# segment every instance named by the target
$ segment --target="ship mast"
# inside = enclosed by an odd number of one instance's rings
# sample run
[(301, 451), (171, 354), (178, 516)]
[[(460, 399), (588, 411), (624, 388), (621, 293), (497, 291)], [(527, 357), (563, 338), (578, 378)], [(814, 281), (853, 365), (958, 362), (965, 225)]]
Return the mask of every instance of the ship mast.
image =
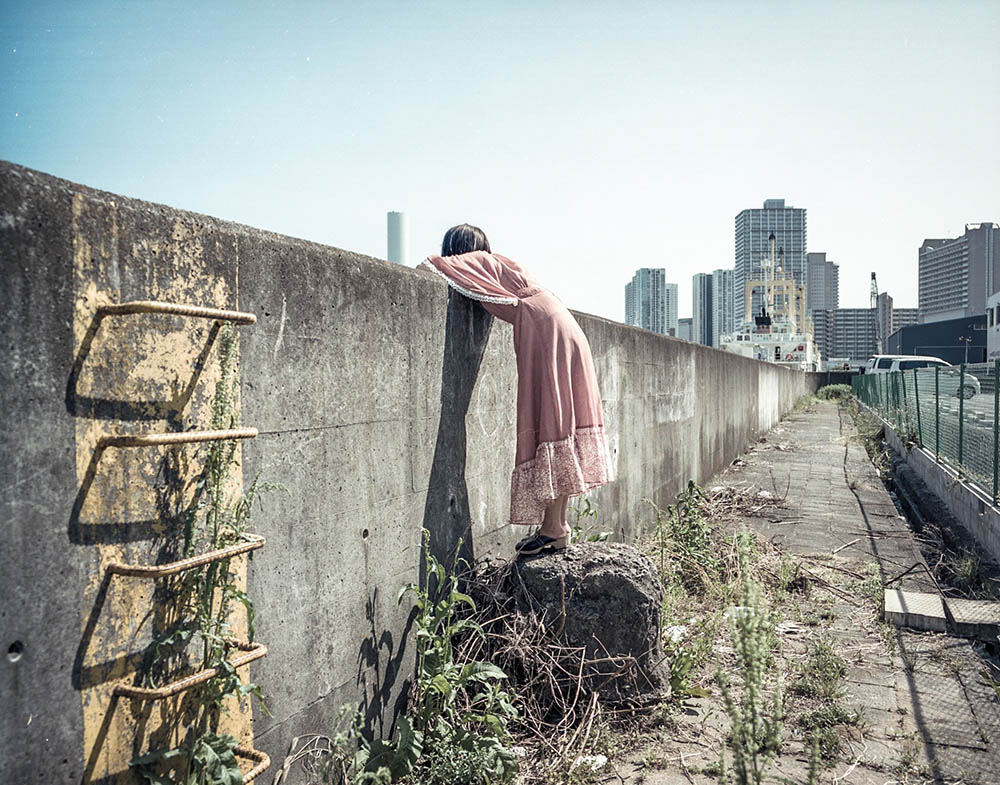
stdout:
[(878, 312), (878, 298), (879, 294), (876, 277), (874, 270), (871, 274), (870, 300), (871, 316), (874, 336), (875, 350), (875, 354), (882, 354), (883, 350), (880, 320)]
[(773, 281), (775, 269), (775, 250), (776, 238), (772, 231), (769, 236), (769, 259), (768, 263), (764, 265), (765, 271), (765, 284), (764, 299), (768, 314), (772, 316), (774, 312), (773, 293)]

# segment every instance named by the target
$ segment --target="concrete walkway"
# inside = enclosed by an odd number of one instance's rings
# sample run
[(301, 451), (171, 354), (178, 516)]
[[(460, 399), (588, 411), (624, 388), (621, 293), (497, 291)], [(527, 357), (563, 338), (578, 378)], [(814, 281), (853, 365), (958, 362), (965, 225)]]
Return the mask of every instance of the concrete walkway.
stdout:
[[(774, 476), (776, 484), (789, 482), (788, 507), (777, 522), (756, 520), (748, 523), (788, 549), (806, 555), (838, 553), (838, 558), (861, 567), (874, 561), (884, 582), (923, 562), (917, 543), (876, 473), (862, 446), (848, 438), (853, 431), (849, 415), (831, 403), (822, 403), (811, 413), (792, 415), (746, 458), (746, 465), (725, 474), (724, 481), (762, 484)], [(866, 656), (852, 665), (847, 680), (849, 689), (873, 731), (889, 728), (902, 716), (904, 730), (915, 729), (924, 745), (921, 767), (938, 782), (1000, 783), (1000, 706), (992, 689), (983, 683), (981, 658), (971, 642), (938, 634), (895, 630), (895, 646), (879, 656)], [(863, 644), (847, 607), (837, 607), (838, 617), (830, 632), (847, 651)], [(933, 584), (922, 570), (916, 570), (892, 585), (903, 590), (934, 592)], [(884, 778), (874, 777), (846, 780), (884, 782)], [(772, 449), (788, 443), (790, 450)], [(869, 745), (873, 754), (881, 744)]]
[[(805, 413), (793, 413), (737, 462), (707, 485), (754, 486), (784, 499), (778, 509), (768, 509), (766, 518), (747, 518), (744, 522), (777, 544), (799, 555), (812, 575), (830, 583), (830, 625), (827, 631), (849, 665), (844, 705), (863, 710), (861, 727), (839, 764), (822, 772), (821, 782), (868, 784), (935, 782), (969, 785), (1000, 782), (1000, 702), (981, 675), (984, 664), (971, 642), (934, 633), (914, 633), (881, 626), (872, 601), (857, 600), (857, 586), (876, 566), (883, 583), (923, 562), (915, 540), (861, 446), (848, 438), (852, 431), (850, 416), (827, 401)], [(625, 781), (655, 784), (713, 782), (700, 768), (719, 755), (708, 742), (711, 726), (724, 728), (714, 736), (720, 740), (726, 723), (705, 704), (683, 718), (678, 736), (689, 736), (688, 742), (671, 743), (659, 752), (660, 767), (635, 761)], [(776, 782), (806, 782), (807, 749), (790, 738), (766, 779)], [(910, 591), (935, 591), (930, 581), (919, 568), (892, 585)], [(780, 631), (783, 649), (795, 650), (794, 631)]]

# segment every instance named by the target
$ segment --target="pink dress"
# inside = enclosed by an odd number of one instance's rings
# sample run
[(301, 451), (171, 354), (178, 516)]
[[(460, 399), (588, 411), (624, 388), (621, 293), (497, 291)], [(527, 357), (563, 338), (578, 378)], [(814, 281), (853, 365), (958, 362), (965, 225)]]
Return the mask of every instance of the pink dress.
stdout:
[(426, 261), (457, 291), (480, 302), (493, 315), (513, 325), (518, 377), (516, 458), (511, 480), (510, 522), (514, 524), (540, 525), (546, 508), (556, 497), (577, 495), (614, 480), (604, 427), (601, 399), (588, 340), (567, 308), (552, 294), (537, 284), (519, 264), (495, 253), (473, 252), (450, 257), (430, 256)]

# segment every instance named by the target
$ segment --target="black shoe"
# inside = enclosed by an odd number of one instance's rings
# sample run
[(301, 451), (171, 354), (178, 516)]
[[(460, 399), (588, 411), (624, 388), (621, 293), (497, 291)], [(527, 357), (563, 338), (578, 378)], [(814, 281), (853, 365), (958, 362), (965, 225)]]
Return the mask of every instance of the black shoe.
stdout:
[(527, 543), (535, 538), (538, 533), (538, 529), (521, 538), (515, 546), (515, 550), (518, 550), (522, 547)]
[(537, 533), (536, 534), (519, 542), (515, 549), (518, 556), (523, 556), (534, 555), (544, 551), (556, 551), (565, 549), (568, 545), (569, 535), (563, 535), (557, 538), (553, 538)]

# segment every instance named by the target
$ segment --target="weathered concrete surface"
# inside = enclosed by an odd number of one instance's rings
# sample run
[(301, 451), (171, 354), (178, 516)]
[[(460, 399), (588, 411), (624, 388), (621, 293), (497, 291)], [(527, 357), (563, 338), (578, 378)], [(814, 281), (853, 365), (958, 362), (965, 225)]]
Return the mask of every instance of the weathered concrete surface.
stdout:
[[(844, 748), (835, 766), (820, 771), (818, 782), (851, 785), (885, 785), (889, 783), (964, 783), (968, 785), (994, 785), (1000, 766), (1000, 745), (995, 734), (1000, 725), (1000, 703), (981, 673), (985, 670), (982, 650), (963, 640), (943, 635), (896, 630), (888, 642), (874, 609), (872, 583), (880, 595), (882, 583), (923, 561), (913, 534), (899, 515), (860, 443), (853, 441), (851, 420), (832, 403), (821, 403), (813, 411), (793, 413), (730, 468), (710, 480), (712, 485), (763, 488), (780, 502), (763, 510), (735, 512), (731, 524), (751, 526), (762, 539), (770, 539), (798, 556), (813, 585), (811, 600), (795, 599), (796, 611), (817, 601), (827, 617), (814, 627), (795, 622), (789, 608), (777, 630), (779, 658), (788, 684), (806, 657), (807, 641), (827, 636), (848, 665), (841, 705), (862, 712), (861, 727), (843, 732)], [(631, 785), (711, 785), (718, 782), (718, 762), (731, 725), (717, 695), (685, 702), (685, 709), (665, 733), (616, 768), (621, 782)], [(812, 746), (802, 727), (796, 724), (797, 698), (788, 691), (781, 751), (766, 767), (763, 783), (806, 783)], [(927, 591), (932, 584), (920, 569), (902, 579), (907, 591)]]
[[(656, 568), (645, 554), (633, 546), (622, 543), (579, 543), (561, 552), (517, 560), (513, 566), (524, 589), (518, 595), (520, 610), (525, 613), (534, 613), (544, 620), (549, 631), (572, 647), (582, 647), (593, 664), (584, 668), (582, 677), (603, 692), (620, 698), (637, 694), (669, 696), (669, 673), (664, 669), (658, 625), (664, 595)], [(625, 668), (628, 657), (635, 660), (635, 668)]]
[[(850, 666), (846, 680), (848, 706), (864, 708), (866, 749), (858, 754), (860, 763), (840, 781), (850, 783), (884, 783), (889, 769), (901, 780), (908, 774), (916, 781), (991, 783), (1000, 767), (1000, 746), (995, 738), (1000, 706), (978, 675), (985, 667), (980, 653), (970, 641), (942, 635), (895, 630), (892, 646), (886, 647), (871, 623), (870, 610), (844, 601), (851, 595), (833, 595), (836, 617), (829, 632)], [(748, 520), (761, 534), (808, 558), (811, 571), (849, 588), (865, 577), (873, 564), (883, 584), (924, 562), (915, 537), (899, 514), (860, 444), (850, 439), (852, 428), (849, 416), (831, 403), (822, 403), (812, 412), (792, 415), (747, 457), (713, 482), (756, 485), (771, 490), (774, 478), (783, 492), (789, 479), (782, 512)], [(891, 585), (909, 592), (934, 592), (934, 586), (920, 567)], [(919, 750), (907, 749), (910, 735), (920, 742)]]
[(0, 717), (0, 780), (11, 782), (78, 782), (83, 770), (81, 701), (72, 684), (74, 663), (85, 608), (81, 592), (87, 565), (67, 535), (67, 522), (77, 489), (73, 419), (66, 415), (65, 383), (73, 362), (73, 294), (71, 222), (71, 195), (63, 189), (40, 181), (29, 188), (16, 171), (4, 170), (0, 180), (0, 255), (4, 307), (0, 323), (0, 410), (4, 429), (0, 444), (0, 519), (3, 530), (0, 551), (0, 649), (4, 654), (2, 692), (5, 708)]
[[(217, 330), (202, 321), (193, 326), (178, 317), (139, 315), (101, 318), (97, 308), (103, 304), (134, 299), (231, 303), (236, 271), (222, 262), (210, 234), (164, 219), (158, 207), (70, 190), (65, 184), (15, 169), (3, 180), (3, 268), (18, 305), (4, 317), (3, 405), (12, 422), (3, 442), (5, 523), (8, 527), (3, 561), (4, 623), (13, 625), (7, 646), (21, 648), (21, 656), (5, 661), (13, 709), (0, 720), (12, 727), (11, 781), (133, 781), (126, 762), (149, 749), (174, 745), (178, 717), (195, 697), (149, 705), (117, 700), (112, 693), (118, 682), (132, 683), (151, 635), (168, 623), (154, 582), (105, 574), (110, 561), (149, 564), (177, 558), (177, 536), (193, 497), (194, 480), (204, 458), (197, 448), (100, 450), (97, 439), (106, 434), (169, 431), (206, 427), (216, 367), (212, 356)], [(250, 741), (250, 710), (232, 706), (223, 728)], [(233, 635), (244, 633), (246, 624), (234, 618)]]
[[(935, 593), (909, 592), (886, 589), (884, 597), (884, 614), (886, 621), (897, 626), (920, 630), (947, 633), (992, 643), (997, 640), (997, 635), (1000, 630), (1000, 602), (947, 598), (947, 613), (941, 595)], [(950, 613), (953, 626), (949, 623), (948, 614)]]
[(993, 560), (1000, 562), (1000, 511), (983, 491), (969, 482), (946, 464), (936, 461), (932, 451), (906, 444), (887, 423), (885, 429), (887, 443), (905, 463), (904, 474), (908, 469), (914, 478), (904, 477), (908, 486), (912, 486), (917, 503), (924, 508), (923, 514), (940, 521), (947, 527), (954, 521), (964, 529)]
[[(418, 574), (421, 527), (427, 527), (438, 554), (451, 550), (460, 537), (475, 554), (509, 548), (519, 535), (505, 525), (514, 438), (515, 368), (510, 329), (461, 297), (452, 297), (437, 277), (351, 253), (85, 188), (9, 164), (0, 164), (0, 260), (9, 303), (0, 320), (5, 352), (0, 368), (7, 421), (0, 452), (6, 533), (0, 556), (0, 640), (25, 652), (4, 667), (3, 695), (12, 696), (0, 720), (4, 748), (0, 781), (75, 782), (123, 767), (134, 740), (109, 738), (120, 731), (102, 697), (86, 709), (85, 674), (106, 686), (131, 674), (149, 631), (137, 614), (149, 598), (131, 584), (93, 582), (112, 555), (161, 560), (169, 551), (169, 522), (186, 499), (177, 467), (198, 457), (170, 451), (152, 453), (166, 462), (160, 484), (153, 464), (133, 465), (120, 455), (90, 471), (94, 437), (105, 430), (179, 429), (205, 423), (203, 405), (209, 381), (195, 372), (212, 339), (189, 320), (123, 320), (113, 332), (92, 318), (98, 302), (161, 298), (254, 311), (260, 322), (242, 330), (243, 420), (262, 434), (244, 447), (243, 474), (279, 484), (254, 514), (253, 526), (269, 543), (250, 560), (247, 588), (258, 609), (257, 634), (271, 653), (250, 669), (269, 697), (270, 716), (255, 716), (255, 743), (279, 761), (292, 735), (326, 730), (340, 703), (362, 700), (375, 726), (400, 699), (412, 659), (406, 644), (409, 611), (394, 604), (398, 587)], [(619, 481), (592, 494), (601, 527), (627, 540), (646, 497), (665, 506), (690, 478), (702, 481), (733, 459), (806, 391), (805, 375), (579, 314), (594, 352)], [(145, 359), (137, 375), (128, 370), (122, 347), (138, 348)], [(148, 486), (152, 478), (153, 496), (123, 497), (122, 490)], [(114, 636), (129, 619), (129, 636)]]

